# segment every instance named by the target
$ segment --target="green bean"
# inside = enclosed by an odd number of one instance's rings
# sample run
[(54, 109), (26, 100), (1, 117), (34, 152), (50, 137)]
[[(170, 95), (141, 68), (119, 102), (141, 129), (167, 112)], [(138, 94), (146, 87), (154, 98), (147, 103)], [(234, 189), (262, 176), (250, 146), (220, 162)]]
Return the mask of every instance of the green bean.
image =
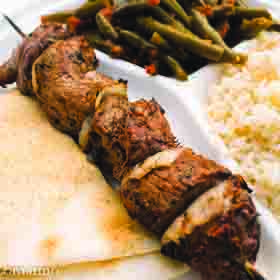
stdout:
[(160, 7), (158, 6), (153, 6), (151, 10), (152, 12), (152, 14), (155, 18), (164, 23), (169, 24), (175, 27), (180, 31), (186, 32), (187, 33), (191, 33), (191, 31), (184, 26), (184, 24), (178, 20), (177, 20), (173, 17), (167, 12)]
[(173, 17), (167, 12), (160, 7), (158, 6), (154, 6), (151, 10), (154, 17), (163, 23), (169, 24), (172, 25), (178, 29), (178, 30), (186, 32), (190, 32), (184, 25), (183, 23), (177, 20)]
[(143, 12), (147, 10), (151, 10), (153, 7), (146, 2), (148, 1), (142, 0), (135, 2), (130, 2), (120, 6), (115, 10), (113, 16), (116, 17), (120, 17), (137, 13), (139, 13)]
[(93, 33), (95, 34), (85, 34), (85, 36), (92, 46), (112, 56), (119, 57), (124, 57), (123, 48), (121, 45), (115, 44), (111, 41), (109, 40), (105, 40), (97, 33)]
[(187, 32), (187, 30), (183, 24), (177, 20), (173, 18), (170, 14), (158, 6), (152, 6), (147, 3), (147, 1), (142, 1), (130, 3), (119, 7), (114, 13), (114, 17), (123, 17), (129, 14), (139, 13), (139, 14), (145, 11), (150, 11), (153, 16), (160, 21), (164, 23), (172, 25), (180, 30)]
[(170, 45), (167, 40), (162, 37), (159, 33), (155, 32), (154, 32), (150, 40), (150, 42), (162, 49), (167, 51), (171, 51), (172, 49)]
[(88, 17), (95, 16), (97, 12), (103, 8), (107, 7), (109, 4), (110, 3), (106, 0), (96, 0), (93, 2), (88, 2), (84, 4), (74, 11), (74, 15), (80, 18), (84, 18)]
[(199, 56), (207, 58), (214, 61), (218, 61), (222, 58), (224, 51), (222, 47), (212, 44), (194, 35), (181, 32), (170, 26), (165, 24), (161, 24), (161, 23), (151, 18), (142, 18), (137, 18), (137, 23), (142, 26), (148, 30), (153, 32), (157, 32), (171, 41), (190, 51), (199, 55)]
[(260, 32), (269, 28), (272, 26), (273, 26), (273, 21), (266, 18), (257, 18), (250, 20), (244, 19), (242, 22), (240, 29), (242, 35), (247, 38), (254, 37)]
[(247, 61), (248, 57), (246, 54), (237, 52), (228, 47), (225, 47), (224, 52), (224, 54), (221, 60), (223, 62), (227, 62), (235, 64), (243, 64)]
[(117, 40), (118, 38), (118, 34), (107, 18), (105, 17), (99, 12), (96, 16), (96, 21), (99, 31), (103, 34), (105, 38), (108, 38), (113, 40)]
[(246, 61), (246, 56), (241, 54), (236, 53), (226, 45), (226, 44), (220, 35), (209, 23), (206, 17), (199, 12), (199, 11), (192, 9), (191, 13), (193, 20), (193, 25), (196, 29), (197, 33), (206, 39), (210, 39), (210, 40), (224, 48), (224, 54), (222, 60), (227, 61), (234, 63), (239, 63), (244, 62), (245, 59)]
[(191, 20), (189, 16), (187, 15), (185, 11), (181, 6), (176, 0), (161, 0), (161, 3), (166, 6), (173, 12), (182, 20), (185, 25), (189, 27), (191, 22)]
[(184, 32), (189, 34), (193, 34), (192, 33), (186, 26), (185, 27), (183, 23), (178, 20), (174, 19), (173, 24), (172, 24), (174, 27), (175, 28), (179, 31)]
[(152, 6), (151, 9), (152, 15), (157, 19), (163, 23), (169, 24), (175, 27), (179, 30), (187, 33), (191, 33), (191, 31), (180, 21), (176, 19), (167, 12), (160, 7), (158, 6)]
[(100, 9), (105, 8), (108, 4), (107, 0), (96, 0), (94, 1), (85, 3), (78, 8), (73, 10), (66, 11), (53, 13), (48, 15), (42, 16), (42, 21), (57, 22), (66, 23), (68, 18), (72, 16), (76, 16), (80, 18), (84, 18), (94, 16)]
[(218, 32), (210, 25), (206, 17), (198, 11), (192, 8), (191, 13), (193, 21), (193, 27), (197, 33), (205, 39), (209, 39), (215, 43), (216, 43), (224, 47), (225, 45), (225, 43)]
[(163, 59), (164, 61), (167, 65), (174, 75), (178, 80), (182, 80), (183, 81), (188, 79), (188, 75), (187, 74), (183, 68), (178, 61), (170, 56), (164, 56)]
[(170, 15), (164, 10), (161, 7), (157, 6), (153, 6), (151, 10), (152, 11), (152, 15), (157, 19), (164, 23), (169, 24), (174, 24), (174, 18)]
[(66, 23), (68, 18), (72, 16), (73, 16), (73, 11), (65, 11), (61, 12), (57, 12), (52, 14), (42, 16), (41, 18), (42, 22), (53, 22)]
[(192, 8), (191, 13), (193, 20), (193, 27), (197, 33), (205, 39), (209, 39), (215, 43), (225, 48), (229, 48), (228, 47), (219, 33), (220, 32), (217, 32), (215, 28), (211, 26), (207, 19), (205, 15), (202, 14), (198, 11)]
[(235, 15), (240, 17), (250, 19), (260, 17), (269, 18), (267, 19), (272, 19), (272, 17), (268, 10), (267, 10), (263, 8), (249, 8), (239, 7), (235, 7)]
[(132, 32), (133, 31), (124, 30), (120, 30), (120, 35), (121, 39), (125, 40), (125, 41), (131, 45), (136, 48), (149, 48), (156, 49), (157, 47), (153, 44), (149, 42), (136, 33)]
[(158, 50), (163, 50), (165, 53), (166, 51), (170, 53), (177, 59), (181, 61), (185, 61), (189, 59), (190, 58), (189, 54), (184, 51), (180, 49), (172, 47), (166, 39), (162, 37), (159, 33), (155, 32), (154, 32), (150, 40), (150, 42), (157, 46), (160, 49)]

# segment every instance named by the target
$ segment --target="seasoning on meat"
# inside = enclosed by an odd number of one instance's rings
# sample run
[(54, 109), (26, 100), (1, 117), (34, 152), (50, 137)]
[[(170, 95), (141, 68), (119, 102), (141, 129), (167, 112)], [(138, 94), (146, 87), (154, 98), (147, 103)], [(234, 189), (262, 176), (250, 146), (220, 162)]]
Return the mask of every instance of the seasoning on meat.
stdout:
[[(150, 230), (161, 235), (174, 220), (181, 213), (198, 197), (204, 192), (214, 186), (219, 182), (224, 180), (231, 175), (230, 171), (214, 162), (192, 152), (192, 150), (185, 148), (177, 148), (178, 154), (174, 162), (170, 162), (167, 166), (160, 164), (163, 158), (158, 159), (158, 154), (157, 154), (146, 160), (153, 169), (149, 168), (144, 162), (145, 169), (150, 171), (143, 176), (131, 176), (131, 173), (124, 179), (120, 190), (123, 203), (132, 217), (136, 218)], [(133, 169), (132, 174), (137, 172), (141, 168), (141, 164)], [(151, 158), (157, 158), (156, 166)], [(174, 150), (169, 150), (164, 152), (173, 153)]]

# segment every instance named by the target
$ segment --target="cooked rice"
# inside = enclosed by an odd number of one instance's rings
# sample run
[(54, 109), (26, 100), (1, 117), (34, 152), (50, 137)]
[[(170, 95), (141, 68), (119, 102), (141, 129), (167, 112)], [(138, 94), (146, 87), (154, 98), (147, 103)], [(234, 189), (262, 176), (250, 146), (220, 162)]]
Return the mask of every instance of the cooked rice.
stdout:
[(230, 154), (238, 163), (244, 176), (256, 189), (257, 196), (280, 218), (280, 35), (276, 33), (266, 33), (261, 35), (251, 44), (248, 61), (244, 67), (238, 67), (229, 65), (225, 66), (225, 74), (219, 83), (212, 88), (208, 99), (208, 115), (211, 126), (214, 130), (223, 140), (228, 149)]

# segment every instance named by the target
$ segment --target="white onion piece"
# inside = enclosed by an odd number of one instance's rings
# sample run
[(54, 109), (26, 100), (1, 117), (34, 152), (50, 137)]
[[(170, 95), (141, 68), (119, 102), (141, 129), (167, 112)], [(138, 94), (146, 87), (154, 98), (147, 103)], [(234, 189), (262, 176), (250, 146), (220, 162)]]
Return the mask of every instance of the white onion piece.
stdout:
[(206, 224), (214, 218), (222, 214), (227, 212), (231, 207), (232, 203), (233, 193), (228, 191), (227, 184), (228, 186), (228, 181), (224, 181), (219, 183), (213, 188), (206, 192), (193, 202), (190, 207), (171, 224), (165, 233), (162, 238), (162, 245), (172, 241), (179, 244), (180, 239), (192, 233), (196, 227)]
[(127, 88), (126, 84), (120, 83), (120, 84), (112, 86), (105, 87), (99, 94), (96, 99), (95, 108), (97, 109), (100, 105), (102, 101), (102, 99), (106, 96), (122, 96), (127, 97)]
[(128, 178), (129, 179), (140, 179), (146, 175), (154, 169), (160, 168), (163, 167), (167, 167), (174, 163), (177, 158), (181, 152), (182, 152), (183, 148), (178, 148), (176, 149), (171, 149), (160, 152), (152, 156), (151, 156), (147, 159), (141, 164), (136, 165), (135, 167), (130, 174)]

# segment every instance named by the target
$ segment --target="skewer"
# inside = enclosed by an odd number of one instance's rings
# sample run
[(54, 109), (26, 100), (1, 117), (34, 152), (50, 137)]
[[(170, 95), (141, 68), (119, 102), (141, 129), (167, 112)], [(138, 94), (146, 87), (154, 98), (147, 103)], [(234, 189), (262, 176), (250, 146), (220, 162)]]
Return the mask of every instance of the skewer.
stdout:
[(9, 21), (8, 22), (14, 29), (23, 39), (28, 37), (21, 29), (18, 25), (15, 24), (13, 20), (4, 13), (1, 13), (5, 20)]

